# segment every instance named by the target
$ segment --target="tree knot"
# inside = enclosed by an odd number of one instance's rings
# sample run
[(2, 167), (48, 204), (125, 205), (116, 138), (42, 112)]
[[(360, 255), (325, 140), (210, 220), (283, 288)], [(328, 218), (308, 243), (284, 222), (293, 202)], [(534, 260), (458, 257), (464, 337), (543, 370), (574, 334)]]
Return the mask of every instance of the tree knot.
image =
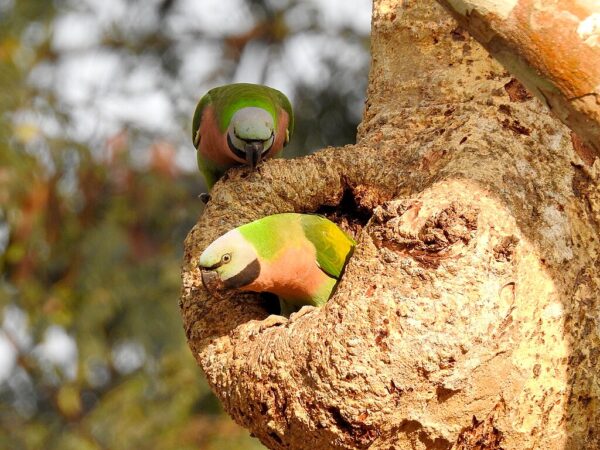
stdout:
[(469, 206), (453, 202), (435, 211), (425, 208), (422, 202), (401, 200), (387, 203), (376, 209), (373, 215), (372, 232), (376, 245), (390, 249), (398, 253), (408, 255), (423, 265), (430, 267), (437, 267), (443, 259), (457, 256), (457, 252), (451, 250), (458, 244), (467, 245), (474, 236), (477, 228), (478, 211)]

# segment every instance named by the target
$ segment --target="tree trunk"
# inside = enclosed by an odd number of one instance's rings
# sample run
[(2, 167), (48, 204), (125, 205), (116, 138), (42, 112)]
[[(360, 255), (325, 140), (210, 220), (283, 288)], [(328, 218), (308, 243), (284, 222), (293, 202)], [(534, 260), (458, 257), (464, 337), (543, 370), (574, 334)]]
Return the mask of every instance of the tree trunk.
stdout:
[[(326, 150), (302, 159), (268, 161), (252, 174), (244, 169), (234, 170), (212, 190), (212, 200), (186, 240), (181, 308), (189, 344), (215, 392), (230, 415), (272, 449), (527, 449), (600, 448), (600, 386), (597, 367), (600, 354), (600, 262), (598, 258), (600, 221), (599, 163), (589, 167), (574, 150), (569, 130), (528, 94), (432, 0), (377, 0), (373, 6), (372, 61), (367, 105), (356, 145)], [(304, 308), (288, 320), (268, 313), (267, 301), (256, 295), (236, 295), (224, 300), (210, 297), (202, 286), (196, 262), (201, 251), (217, 236), (236, 226), (269, 214), (292, 211), (326, 213), (355, 234), (359, 243), (334, 296), (323, 309)]]
[(600, 1), (542, 0), (439, 0), (470, 33), (500, 62), (515, 75), (565, 123), (569, 126), (588, 144), (579, 148), (585, 152), (581, 156), (586, 159), (600, 156)]

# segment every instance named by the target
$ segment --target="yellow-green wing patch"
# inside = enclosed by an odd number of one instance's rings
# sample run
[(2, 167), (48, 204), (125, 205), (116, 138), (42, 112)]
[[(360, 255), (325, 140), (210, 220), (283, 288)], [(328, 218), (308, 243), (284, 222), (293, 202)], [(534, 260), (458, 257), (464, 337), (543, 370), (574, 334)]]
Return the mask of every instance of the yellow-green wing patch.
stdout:
[(340, 229), (337, 225), (325, 218), (315, 215), (302, 215), (301, 222), (306, 237), (314, 246), (316, 250), (317, 262), (320, 268), (330, 276), (339, 279), (346, 262), (350, 256), (356, 243), (353, 239)]

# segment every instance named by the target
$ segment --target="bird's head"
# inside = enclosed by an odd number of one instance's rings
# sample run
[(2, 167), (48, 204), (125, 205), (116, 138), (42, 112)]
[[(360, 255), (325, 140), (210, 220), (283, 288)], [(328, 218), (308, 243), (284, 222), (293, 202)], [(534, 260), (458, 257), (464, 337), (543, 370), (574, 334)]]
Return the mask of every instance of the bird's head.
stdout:
[(221, 291), (243, 288), (257, 279), (260, 273), (260, 264), (256, 250), (236, 228), (219, 237), (206, 248), (199, 258), (199, 267), (201, 271), (203, 284), (209, 292), (215, 294)]
[(230, 149), (236, 157), (253, 169), (268, 152), (271, 148), (275, 139), (275, 127), (274, 120), (271, 114), (263, 108), (255, 107), (247, 107), (237, 110), (231, 120), (230, 125), (227, 131), (227, 142)]

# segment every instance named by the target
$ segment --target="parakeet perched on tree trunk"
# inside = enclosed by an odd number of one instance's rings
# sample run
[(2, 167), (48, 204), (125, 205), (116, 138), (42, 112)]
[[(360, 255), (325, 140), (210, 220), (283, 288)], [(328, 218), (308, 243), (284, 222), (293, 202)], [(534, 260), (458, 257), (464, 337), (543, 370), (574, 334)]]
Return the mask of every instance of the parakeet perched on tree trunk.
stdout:
[(241, 226), (226, 233), (211, 243), (200, 256), (199, 263), (205, 288), (213, 293), (225, 290), (236, 290), (273, 293), (279, 297), (282, 315), (288, 315), (304, 305), (321, 306), (327, 302), (342, 274), (345, 265), (353, 252), (355, 241), (331, 221), (318, 215), (289, 213), (268, 216)]
[(291, 104), (286, 96), (278, 90), (266, 86), (244, 83), (239, 83), (222, 86), (212, 89), (203, 96), (197, 105), (193, 119), (193, 143), (198, 151), (197, 156), (199, 168), (205, 178), (208, 189), (231, 167), (245, 164), (253, 168), (263, 159), (276, 156), (288, 142), (293, 132), (294, 120)]

